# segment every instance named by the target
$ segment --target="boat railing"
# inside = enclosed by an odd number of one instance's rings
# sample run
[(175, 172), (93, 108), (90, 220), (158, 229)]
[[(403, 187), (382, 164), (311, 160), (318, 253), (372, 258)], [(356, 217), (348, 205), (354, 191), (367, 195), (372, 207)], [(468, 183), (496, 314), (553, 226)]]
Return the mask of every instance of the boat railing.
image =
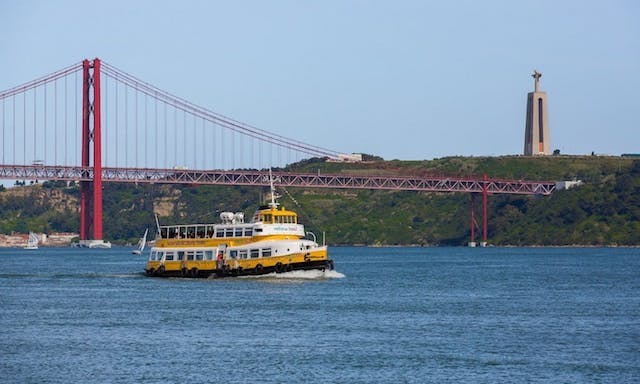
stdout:
[(160, 226), (160, 239), (210, 239), (219, 238), (242, 237), (249, 237), (253, 236), (253, 227), (251, 224), (243, 225), (228, 225), (230, 226), (207, 224), (199, 224), (195, 225), (186, 225), (164, 226)]

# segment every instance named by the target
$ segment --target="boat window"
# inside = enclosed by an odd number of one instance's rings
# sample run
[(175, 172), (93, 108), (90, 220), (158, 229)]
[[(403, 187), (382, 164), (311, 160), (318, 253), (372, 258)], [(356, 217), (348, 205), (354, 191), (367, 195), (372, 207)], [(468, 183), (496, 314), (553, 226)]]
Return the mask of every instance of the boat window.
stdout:
[(168, 235), (169, 237), (167, 238), (176, 238), (178, 233), (178, 228), (176, 227), (172, 227), (174, 228), (168, 228), (169, 233)]
[(255, 232), (261, 232), (264, 230), (261, 228), (255, 228)]
[(238, 251), (236, 250), (230, 250), (230, 256), (232, 259), (236, 259), (238, 254)]
[(271, 248), (265, 248), (263, 249), (262, 250), (262, 257), (268, 257), (272, 255), (272, 251)]
[(250, 252), (250, 257), (253, 258), (258, 258), (259, 256), (259, 249), (251, 249)]
[(168, 228), (161, 228), (160, 235), (161, 238), (168, 238)]
[(205, 238), (205, 227), (203, 226), (198, 226), (196, 230), (197, 238)]
[(197, 251), (195, 252), (196, 260), (202, 261), (200, 260), (203, 260), (203, 257), (204, 251)]
[(184, 260), (184, 251), (178, 251), (177, 253), (178, 255), (177, 260)]
[(164, 256), (165, 261), (173, 261), (174, 259), (174, 252), (165, 252), (165, 258)]
[(179, 227), (179, 238), (186, 238), (187, 234), (187, 228), (185, 227)]
[(224, 229), (217, 229), (216, 232), (216, 237), (220, 238), (224, 237)]
[(194, 260), (194, 256), (195, 256), (193, 251), (188, 251), (187, 253), (186, 251), (187, 256), (187, 260), (193, 261)]
[(225, 231), (225, 236), (228, 237), (233, 237), (233, 228), (227, 228)]
[(213, 238), (214, 234), (214, 227), (212, 226), (207, 226), (206, 229), (206, 237), (209, 238)]
[(243, 259), (247, 259), (247, 254), (248, 254), (247, 250), (240, 250), (239, 253), (239, 258)]
[(242, 237), (243, 235), (243, 228), (236, 228), (235, 231), (235, 236), (238, 237)]
[(213, 251), (209, 250), (208, 250), (206, 251), (205, 252), (205, 259), (208, 260), (213, 260)]
[(149, 255), (149, 261), (155, 261), (156, 259), (156, 253), (155, 251), (151, 251)]
[(188, 227), (187, 230), (187, 238), (195, 238), (196, 234), (196, 228), (194, 227)]
[(252, 228), (245, 228), (244, 231), (244, 236), (248, 237), (252, 236)]

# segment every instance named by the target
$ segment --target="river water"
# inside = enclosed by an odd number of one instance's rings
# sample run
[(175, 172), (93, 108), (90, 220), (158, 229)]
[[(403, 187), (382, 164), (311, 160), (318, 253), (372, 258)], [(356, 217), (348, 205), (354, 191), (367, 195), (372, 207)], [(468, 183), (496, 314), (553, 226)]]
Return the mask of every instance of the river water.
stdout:
[(0, 250), (0, 383), (471, 383), (640, 383), (640, 249), (578, 248), (329, 248), (337, 270), (331, 273), (295, 272), (276, 276), (212, 280), (154, 279), (143, 275), (144, 256), (131, 255), (130, 249), (92, 250), (80, 249)]

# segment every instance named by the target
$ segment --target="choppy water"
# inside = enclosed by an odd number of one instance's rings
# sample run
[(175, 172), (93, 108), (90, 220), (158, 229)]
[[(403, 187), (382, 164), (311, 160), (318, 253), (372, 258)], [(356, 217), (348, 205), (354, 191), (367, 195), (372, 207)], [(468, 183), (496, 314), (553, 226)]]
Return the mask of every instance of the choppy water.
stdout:
[(108, 250), (46, 249), (35, 251), (0, 249), (0, 383), (370, 383), (640, 383), (640, 249), (600, 249), (330, 248), (338, 270), (329, 274), (296, 272), (288, 276), (213, 280), (158, 279), (143, 276), (144, 257), (132, 255), (125, 248)]

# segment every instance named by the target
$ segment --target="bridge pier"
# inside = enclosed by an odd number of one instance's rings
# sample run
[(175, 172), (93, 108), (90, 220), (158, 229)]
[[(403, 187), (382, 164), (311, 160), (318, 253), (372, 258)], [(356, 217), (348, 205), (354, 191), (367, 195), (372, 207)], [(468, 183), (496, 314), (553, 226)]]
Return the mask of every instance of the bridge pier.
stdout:
[[(100, 60), (96, 57), (93, 61), (83, 60), (83, 66), (82, 149), (82, 159), (83, 177), (91, 176), (91, 142), (93, 142), (93, 181), (81, 181), (80, 222), (80, 245), (90, 247), (106, 247), (111, 245), (103, 241), (102, 210), (102, 174), (101, 151), (101, 113), (100, 90)], [(93, 232), (91, 238), (89, 234), (91, 228)]]
[(470, 240), (468, 244), (469, 247), (476, 247), (475, 234), (475, 229), (476, 225), (475, 214), (474, 197), (475, 197), (474, 193), (470, 193), (470, 208), (471, 212), (470, 225)]
[[(487, 242), (487, 227), (488, 221), (487, 216), (488, 212), (487, 205), (488, 185), (488, 180), (486, 174), (483, 176), (482, 185), (483, 223), (483, 227), (482, 240), (479, 245), (482, 247), (486, 247), (488, 243)], [(470, 210), (471, 214), (470, 223), (470, 240), (468, 244), (469, 247), (476, 247), (477, 245), (475, 238), (475, 228), (477, 224), (475, 217), (475, 195), (472, 191), (470, 194)]]
[(488, 220), (487, 215), (487, 200), (488, 190), (487, 185), (488, 181), (486, 173), (483, 176), (483, 185), (482, 189), (483, 203), (483, 239), (479, 246), (486, 247), (487, 245), (487, 224)]

